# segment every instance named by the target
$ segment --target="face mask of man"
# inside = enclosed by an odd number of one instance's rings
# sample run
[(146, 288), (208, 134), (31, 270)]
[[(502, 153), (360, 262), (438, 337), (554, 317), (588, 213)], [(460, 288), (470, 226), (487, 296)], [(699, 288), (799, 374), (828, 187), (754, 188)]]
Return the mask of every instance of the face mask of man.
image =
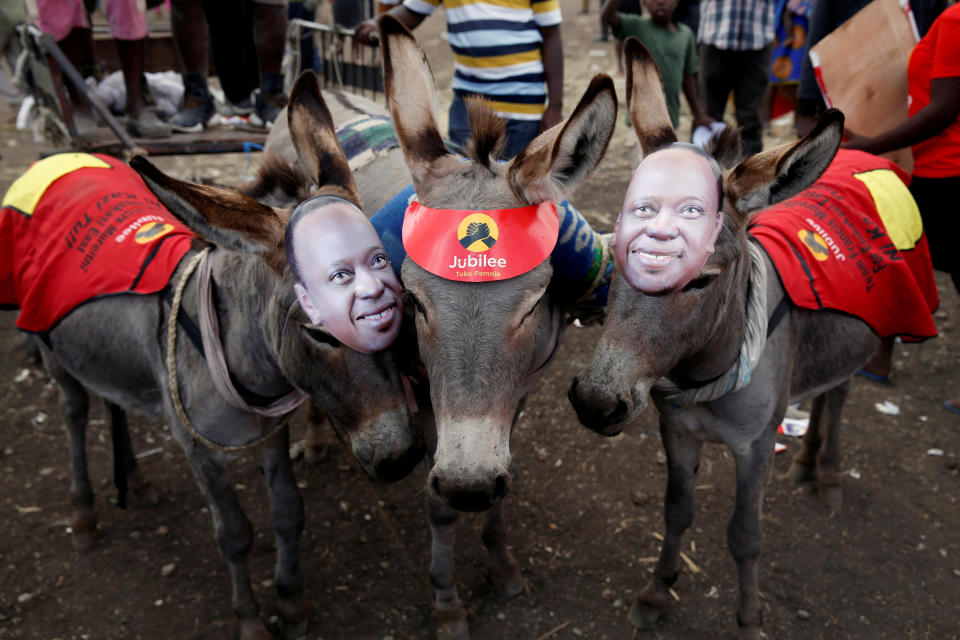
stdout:
[(297, 298), (312, 323), (322, 327), (346, 346), (364, 353), (372, 353), (388, 348), (398, 335), (402, 320), (402, 289), (376, 231), (360, 210), (346, 201), (335, 200), (302, 213), (292, 233), (298, 282), (294, 285)]
[(697, 275), (714, 249), (715, 242), (723, 225), (717, 174), (708, 159), (699, 154), (684, 148), (668, 148), (649, 155), (641, 162), (628, 187), (613, 239), (616, 267), (630, 286), (644, 293), (655, 294), (681, 289)]

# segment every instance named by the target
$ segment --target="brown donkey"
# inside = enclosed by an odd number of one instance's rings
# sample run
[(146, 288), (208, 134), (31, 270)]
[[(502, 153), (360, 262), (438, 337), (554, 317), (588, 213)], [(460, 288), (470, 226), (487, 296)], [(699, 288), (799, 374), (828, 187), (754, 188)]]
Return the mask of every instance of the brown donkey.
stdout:
[[(230, 403), (219, 393), (200, 348), (193, 344), (160, 293), (144, 295), (123, 294), (94, 299), (71, 312), (43, 340), (37, 339), (49, 370), (65, 393), (73, 466), (73, 524), (77, 546), (88, 547), (96, 537), (93, 492), (87, 473), (84, 440), (89, 390), (109, 401), (113, 421), (124, 421), (123, 407), (166, 420), (183, 450), (210, 508), (217, 542), (228, 567), (233, 591), (232, 601), (243, 640), (265, 640), (273, 637), (264, 626), (250, 582), (247, 560), (254, 533), (233, 489), (228, 468), (233, 450), (256, 445), (267, 482), (277, 549), (275, 579), (282, 623), (288, 636), (304, 635), (307, 621), (298, 548), (304, 525), (303, 505), (290, 465), (288, 436), (283, 416), (263, 416)], [(285, 258), (284, 232), (290, 209), (273, 208), (248, 197), (220, 189), (170, 179), (141, 157), (131, 162), (163, 205), (198, 236), (173, 275), (168, 289), (180, 283), (187, 263), (208, 247), (209, 271), (226, 370), (233, 384), (265, 402), (294, 391), (305, 392), (340, 432), (368, 473), (388, 481), (405, 477), (423, 456), (423, 439), (411, 425), (405, 390), (393, 351), (367, 356), (340, 345), (313, 327), (295, 304), (294, 280)], [(313, 76), (307, 76), (294, 87), (288, 112), (289, 129), (301, 163), (321, 190), (359, 203), (359, 196)], [(180, 316), (196, 319), (202, 315), (197, 275), (185, 281)], [(142, 487), (128, 439), (124, 438), (120, 463), (126, 466), (132, 488)], [(176, 337), (172, 370), (168, 370), (168, 330)], [(174, 379), (179, 393), (170, 394)]]
[[(408, 257), (402, 265), (402, 279), (415, 309), (419, 350), (428, 374), (436, 432), (427, 444), (432, 454), (427, 489), (433, 548), (430, 576), (434, 588), (439, 638), (467, 638), (466, 612), (458, 596), (454, 574), (453, 549), (457, 511), (485, 511), (482, 537), (489, 554), (493, 581), (500, 590), (515, 596), (523, 587), (517, 564), (507, 549), (501, 516), (501, 502), (510, 485), (510, 434), (524, 397), (543, 371), (558, 342), (566, 304), (562, 283), (555, 283), (549, 258), (522, 275), (499, 281), (463, 282), (445, 279), (426, 271)], [(448, 152), (437, 125), (435, 87), (429, 64), (413, 36), (394, 18), (386, 15), (379, 20), (387, 101), (420, 204), (434, 209), (471, 210), (509, 209), (545, 202), (561, 202), (601, 159), (615, 127), (617, 103), (611, 78), (596, 76), (568, 120), (535, 138), (515, 159), (501, 165), (494, 160), (503, 136), (501, 121), (477, 103), (470, 106), (473, 143), (464, 159)]]
[[(660, 412), (660, 429), (668, 463), (668, 483), (665, 500), (666, 533), (652, 581), (641, 591), (629, 615), (636, 628), (649, 628), (664, 613), (669, 601), (668, 589), (678, 577), (681, 539), (693, 519), (695, 481), (703, 442), (722, 442), (729, 447), (736, 461), (736, 502), (728, 528), (728, 543), (739, 573), (739, 604), (737, 615), (742, 637), (760, 638), (761, 611), (758, 599), (757, 564), (761, 549), (761, 510), (764, 486), (772, 466), (776, 430), (790, 401), (814, 397), (810, 428), (794, 469), (797, 476), (815, 475), (826, 502), (839, 505), (839, 447), (840, 415), (853, 373), (874, 354), (881, 341), (865, 322), (834, 311), (809, 311), (780, 302), (789, 301), (768, 255), (752, 248), (746, 226), (752, 214), (807, 189), (827, 168), (839, 146), (843, 128), (842, 115), (831, 110), (805, 139), (739, 161), (739, 135), (733, 131), (715, 138), (707, 148), (724, 170), (724, 210), (727, 218), (713, 254), (699, 274), (684, 289), (656, 296), (639, 293), (616, 276), (602, 335), (589, 368), (574, 380), (569, 397), (582, 423), (605, 436), (617, 434), (645, 409), (649, 393)], [(646, 50), (632, 38), (626, 44), (629, 113), (645, 154), (677, 139), (667, 114), (658, 71)], [(681, 390), (711, 389), (711, 383), (736, 367), (747, 332), (748, 300), (759, 299), (754, 294), (765, 294), (765, 303), (757, 304), (760, 322), (753, 322), (762, 352), (742, 387), (724, 395), (722, 391), (688, 399), (674, 395)], [(769, 274), (759, 286), (757, 275)]]

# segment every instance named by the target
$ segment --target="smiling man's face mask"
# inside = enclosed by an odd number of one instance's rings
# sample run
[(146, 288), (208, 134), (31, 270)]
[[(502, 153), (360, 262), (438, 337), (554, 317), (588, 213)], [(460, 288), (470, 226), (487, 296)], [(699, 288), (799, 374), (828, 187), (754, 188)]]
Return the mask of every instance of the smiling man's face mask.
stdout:
[(616, 267), (630, 286), (644, 293), (661, 293), (681, 289), (699, 273), (711, 253), (723, 224), (723, 214), (719, 210), (722, 203), (718, 185), (719, 170), (707, 157), (678, 145), (654, 152), (642, 161), (629, 184), (614, 236)]
[(392, 345), (399, 332), (402, 320), (402, 289), (376, 231), (364, 214), (350, 202), (320, 195), (314, 205), (309, 201), (303, 204), (308, 209), (294, 214), (300, 216), (288, 241), (293, 243), (296, 278), (295, 292), (302, 307), (312, 322), (322, 327), (346, 346), (364, 353), (381, 351)]

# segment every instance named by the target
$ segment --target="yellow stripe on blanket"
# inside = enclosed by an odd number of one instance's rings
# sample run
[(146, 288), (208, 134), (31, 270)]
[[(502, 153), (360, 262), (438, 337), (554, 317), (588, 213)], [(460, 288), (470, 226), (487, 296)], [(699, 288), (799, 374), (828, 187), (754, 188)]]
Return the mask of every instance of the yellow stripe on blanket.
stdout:
[(111, 169), (110, 165), (93, 155), (82, 153), (61, 153), (41, 160), (35, 163), (19, 178), (10, 186), (2, 201), (2, 208), (12, 208), (27, 216), (31, 216), (42, 197), (50, 185), (65, 175), (82, 168), (100, 168)]

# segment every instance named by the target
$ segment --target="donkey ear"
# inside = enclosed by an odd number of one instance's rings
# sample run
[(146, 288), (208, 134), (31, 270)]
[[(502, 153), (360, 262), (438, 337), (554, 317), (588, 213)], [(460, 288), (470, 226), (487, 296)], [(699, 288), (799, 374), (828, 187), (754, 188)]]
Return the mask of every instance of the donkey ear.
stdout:
[(668, 112), (660, 72), (650, 53), (639, 40), (632, 36), (624, 41), (623, 49), (627, 70), (626, 83), (627, 101), (629, 116), (645, 156), (661, 146), (678, 141)]
[(393, 119), (394, 126), (415, 186), (419, 192), (421, 183), (430, 171), (432, 165), (443, 158), (453, 158), (445, 146), (437, 124), (438, 102), (434, 80), (428, 60), (412, 34), (400, 21), (388, 14), (382, 14), (377, 21), (380, 35), (386, 99)]
[(292, 90), (287, 115), (291, 139), (300, 160), (318, 186), (320, 194), (333, 195), (349, 200), (362, 209), (361, 200), (347, 158), (338, 141), (332, 117), (320, 91), (315, 72), (308, 70), (301, 73)]
[(814, 129), (803, 139), (753, 156), (743, 161), (732, 170), (725, 180), (725, 190), (738, 213), (747, 215), (792, 197), (813, 184), (822, 174), (832, 161), (840, 145), (844, 126), (844, 118), (840, 110), (830, 109), (823, 115)]
[(282, 239), (285, 223), (275, 210), (248, 197), (227, 190), (180, 181), (167, 176), (142, 156), (130, 159), (130, 166), (136, 170), (149, 188), (165, 207), (182, 222), (204, 239), (220, 246), (248, 253), (263, 253), (276, 248)]
[(511, 161), (507, 174), (511, 187), (519, 198), (527, 202), (562, 201), (571, 195), (577, 183), (595, 168), (604, 155), (616, 125), (617, 101), (613, 81), (608, 75), (597, 75), (593, 79), (574, 111), (565, 122), (541, 134)]

